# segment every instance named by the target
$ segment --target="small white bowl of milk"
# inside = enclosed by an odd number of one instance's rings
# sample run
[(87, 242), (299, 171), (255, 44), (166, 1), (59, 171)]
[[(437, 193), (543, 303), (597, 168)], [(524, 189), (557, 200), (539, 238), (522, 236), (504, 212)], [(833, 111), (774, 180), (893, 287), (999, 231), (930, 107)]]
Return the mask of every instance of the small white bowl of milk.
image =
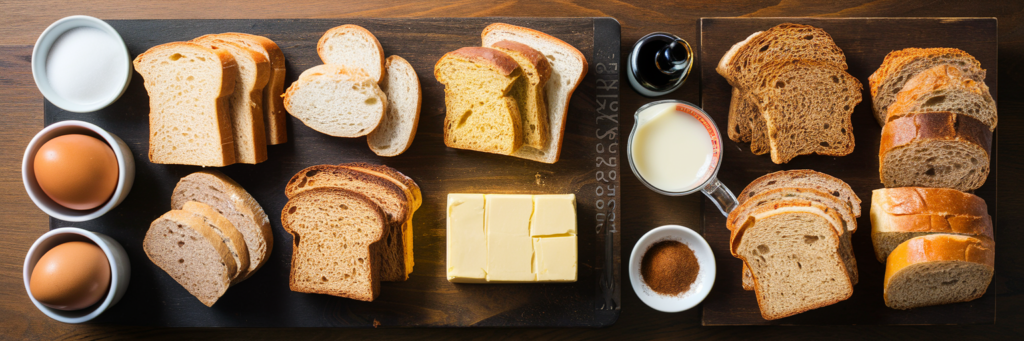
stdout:
[(34, 47), (31, 61), (33, 77), (37, 86), (46, 99), (58, 107), (67, 111), (82, 113), (97, 111), (113, 103), (123, 94), (131, 78), (132, 67), (128, 50), (118, 32), (102, 20), (88, 16), (77, 15), (63, 18), (50, 25), (39, 37)]

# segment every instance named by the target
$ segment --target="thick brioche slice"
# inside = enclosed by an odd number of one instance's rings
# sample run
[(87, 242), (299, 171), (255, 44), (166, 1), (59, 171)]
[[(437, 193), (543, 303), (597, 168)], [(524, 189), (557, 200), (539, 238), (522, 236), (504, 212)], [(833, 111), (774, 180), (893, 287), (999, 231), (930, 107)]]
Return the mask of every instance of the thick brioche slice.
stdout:
[(182, 209), (187, 202), (194, 201), (206, 204), (228, 219), (231, 223), (242, 235), (249, 253), (249, 267), (243, 279), (250, 277), (266, 262), (273, 247), (273, 236), (268, 218), (263, 209), (248, 192), (227, 176), (217, 171), (207, 170), (193, 173), (179, 180), (172, 193), (171, 204), (171, 209)]
[(941, 188), (903, 187), (873, 190), (870, 214), (872, 225), (871, 235), (876, 257), (880, 262), (885, 262), (892, 250), (905, 241), (918, 236), (940, 233), (945, 233), (994, 238), (992, 223), (985, 201), (975, 195), (951, 189)]
[(263, 55), (267, 58), (270, 64), (270, 77), (267, 85), (263, 88), (262, 97), (263, 120), (266, 133), (266, 141), (268, 145), (275, 145), (287, 142), (286, 115), (282, 96), (284, 89), (284, 83), (287, 69), (285, 57), (282, 51), (276, 43), (266, 37), (243, 33), (228, 32), (216, 35), (217, 38), (244, 46)]
[(150, 103), (149, 124), (149, 158), (152, 163), (209, 166), (225, 166), (235, 163), (231, 117), (228, 106), (228, 99), (234, 90), (238, 67), (230, 53), (223, 49), (214, 50), (197, 44), (184, 42), (174, 42), (156, 46), (137, 56), (133, 61), (134, 69), (143, 76)]
[(379, 156), (397, 156), (406, 151), (411, 145), (416, 134), (420, 113), (422, 98), (419, 80), (413, 67), (404, 59), (398, 56), (391, 56), (386, 59), (386, 71), (384, 79), (380, 83), (380, 88), (385, 93), (387, 101), (386, 112), (379, 126), (368, 134), (367, 142), (371, 150)]
[(375, 83), (379, 83), (383, 78), (385, 71), (385, 61), (383, 49), (379, 42), (371, 32), (360, 26), (348, 24), (329, 29), (319, 40), (317, 46), (317, 52), (324, 64), (332, 64), (346, 67), (363, 69)]
[(901, 50), (890, 52), (879, 67), (869, 78), (869, 83), (875, 117), (879, 124), (884, 126), (889, 107), (896, 99), (899, 92), (905, 87), (905, 83), (920, 73), (938, 65), (950, 65), (959, 69), (964, 77), (979, 82), (984, 82), (986, 71), (982, 69), (979, 62), (971, 55), (961, 50), (953, 48), (909, 48)]
[(936, 234), (913, 238), (899, 245), (887, 258), (884, 285), (884, 299), (887, 307), (903, 310), (920, 307), (970, 301), (982, 297), (986, 291), (994, 274), (994, 243), (986, 237), (976, 237), (942, 234)]
[(238, 67), (235, 82), (235, 88), (229, 99), (229, 109), (231, 113), (236, 162), (254, 164), (267, 160), (266, 135), (263, 118), (262, 101), (262, 92), (270, 77), (270, 64), (268, 59), (263, 55), (244, 46), (220, 39), (213, 35), (207, 35), (194, 39), (192, 42), (214, 49), (222, 49), (228, 51), (234, 58)]
[(143, 241), (143, 248), (148, 258), (205, 305), (211, 307), (226, 292), (238, 270), (228, 246), (201, 217), (193, 213), (179, 210), (171, 210), (153, 221)]
[(546, 104), (548, 109), (549, 131), (549, 137), (547, 145), (543, 149), (523, 148), (518, 150), (512, 155), (519, 157), (550, 164), (558, 161), (560, 154), (566, 121), (569, 111), (569, 106), (572, 95), (588, 71), (588, 64), (586, 59), (580, 51), (571, 45), (559, 39), (542, 32), (527, 28), (501, 23), (494, 23), (486, 27), (482, 33), (482, 40), (483, 46), (492, 46), (501, 41), (511, 41), (524, 44), (538, 51), (546, 57), (551, 65), (552, 73), (550, 80), (546, 83)]
[(380, 257), (374, 251), (380, 243), (387, 225), (387, 219), (383, 211), (369, 199), (357, 193), (335, 188), (321, 188), (304, 192), (289, 200), (282, 210), (281, 216), (283, 228), (293, 236), (293, 251), (290, 275), (290, 289), (297, 292), (325, 294), (371, 302), (378, 296), (380, 289)]
[(435, 65), (434, 77), (445, 86), (446, 114), (444, 124), (444, 136), (446, 145), (453, 148), (473, 150), (508, 155), (520, 148), (523, 139), (521, 118), (516, 100), (509, 95), (510, 91), (522, 73), (515, 60), (500, 50), (482, 47), (464, 47), (444, 55)]
[(902, 91), (898, 93), (894, 102), (889, 106), (886, 122), (915, 113), (944, 111), (973, 117), (989, 126), (990, 130), (994, 130), (998, 122), (996, 103), (991, 96), (989, 89), (983, 81), (976, 81), (966, 77), (960, 69), (949, 65), (938, 65), (922, 72), (907, 81)]
[(971, 117), (943, 112), (921, 113), (897, 119), (883, 126), (879, 154), (880, 180), (887, 187), (934, 187), (951, 188), (963, 191), (972, 191), (983, 185), (990, 170), (990, 154), (992, 139), (992, 133), (987, 125)]
[(364, 71), (327, 64), (313, 67), (303, 72), (297, 81), (291, 84), (285, 93), (284, 104), (289, 113), (299, 119), (310, 128), (325, 134), (338, 137), (354, 137), (365, 136), (377, 128), (384, 116), (387, 102), (386, 95)]
[(504, 40), (494, 43), (491, 47), (506, 53), (518, 63), (524, 75), (519, 78), (511, 91), (512, 95), (516, 100), (522, 122), (523, 136), (523, 145), (539, 149), (545, 148), (550, 137), (548, 112), (547, 111), (545, 87), (551, 76), (551, 65), (543, 54), (526, 45), (517, 42)]
[(183, 204), (182, 211), (190, 212), (202, 218), (209, 226), (223, 241), (228, 248), (236, 264), (238, 269), (232, 279), (232, 285), (237, 284), (247, 277), (250, 259), (248, 254), (248, 250), (242, 235), (227, 218), (222, 215), (208, 205), (194, 201), (190, 201)]
[(767, 174), (756, 179), (746, 186), (737, 197), (738, 202), (742, 204), (750, 198), (768, 190), (786, 187), (795, 187), (815, 189), (833, 195), (848, 204), (855, 217), (861, 217), (861, 200), (847, 183), (842, 180), (827, 174), (808, 169), (779, 171)]

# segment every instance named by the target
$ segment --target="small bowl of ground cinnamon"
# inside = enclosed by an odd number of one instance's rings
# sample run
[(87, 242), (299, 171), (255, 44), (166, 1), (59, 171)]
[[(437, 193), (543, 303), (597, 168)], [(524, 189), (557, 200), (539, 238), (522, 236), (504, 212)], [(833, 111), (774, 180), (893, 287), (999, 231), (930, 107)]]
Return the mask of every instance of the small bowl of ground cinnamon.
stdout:
[(703, 301), (713, 286), (716, 274), (715, 260), (709, 245), (699, 234), (688, 228), (677, 225), (666, 225), (651, 230), (641, 237), (633, 249), (629, 261), (629, 275), (634, 290), (640, 299), (650, 307), (663, 312), (678, 312), (688, 310)]

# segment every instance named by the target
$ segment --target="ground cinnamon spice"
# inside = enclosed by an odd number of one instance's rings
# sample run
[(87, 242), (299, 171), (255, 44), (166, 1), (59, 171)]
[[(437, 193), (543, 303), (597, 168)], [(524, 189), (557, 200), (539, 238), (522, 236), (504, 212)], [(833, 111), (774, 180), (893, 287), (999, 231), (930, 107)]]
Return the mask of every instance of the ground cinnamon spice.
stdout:
[(652, 290), (660, 294), (673, 296), (686, 292), (695, 281), (699, 270), (699, 265), (693, 251), (686, 245), (677, 241), (668, 240), (656, 243), (648, 249), (641, 261), (641, 274), (644, 281)]

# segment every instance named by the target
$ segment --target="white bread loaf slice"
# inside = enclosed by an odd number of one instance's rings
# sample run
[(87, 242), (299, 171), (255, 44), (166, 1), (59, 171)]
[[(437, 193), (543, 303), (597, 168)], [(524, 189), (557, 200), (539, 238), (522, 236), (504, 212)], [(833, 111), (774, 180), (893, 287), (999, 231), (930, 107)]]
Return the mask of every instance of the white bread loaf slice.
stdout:
[(418, 127), (422, 98), (419, 79), (410, 63), (401, 57), (394, 55), (387, 57), (385, 67), (386, 71), (384, 79), (379, 84), (387, 99), (386, 112), (381, 122), (377, 128), (368, 134), (367, 142), (371, 150), (377, 155), (390, 157), (402, 154), (411, 146)]
[(378, 296), (380, 289), (380, 258), (375, 251), (383, 237), (387, 223), (385, 213), (370, 200), (360, 194), (336, 188), (321, 188), (304, 192), (289, 200), (282, 210), (281, 216), (283, 228), (293, 236), (293, 249), (289, 285), (292, 291), (307, 293), (325, 294), (365, 301), (372, 301)]
[(506, 54), (498, 50), (484, 47), (465, 47), (445, 54), (435, 65), (434, 77), (445, 86), (445, 100), (446, 112), (444, 124), (444, 137), (447, 147), (507, 155), (511, 154), (520, 148), (523, 138), (520, 111), (515, 100), (509, 93), (522, 73), (516, 61)]
[(217, 235), (222, 239), (229, 250), (236, 264), (238, 269), (232, 279), (232, 285), (236, 284), (247, 278), (247, 274), (250, 267), (250, 259), (248, 253), (248, 249), (242, 235), (227, 218), (222, 215), (208, 205), (194, 201), (190, 201), (183, 204), (182, 211), (190, 212), (202, 218)]
[(316, 131), (336, 137), (354, 137), (365, 136), (377, 128), (384, 116), (387, 102), (386, 96), (376, 83), (361, 69), (351, 69), (330, 64), (314, 66), (303, 72), (297, 81), (291, 84), (285, 93), (284, 104), (288, 112)]
[(182, 209), (187, 202), (194, 201), (207, 204), (230, 221), (235, 228), (242, 234), (249, 256), (249, 267), (242, 280), (252, 276), (255, 272), (265, 264), (273, 247), (273, 235), (268, 217), (257, 201), (238, 184), (222, 173), (210, 170), (205, 170), (193, 173), (179, 180), (172, 193), (171, 202), (171, 209)]
[(888, 53), (879, 67), (869, 78), (869, 85), (875, 117), (880, 125), (885, 126), (889, 107), (896, 99), (898, 94), (905, 86), (906, 82), (915, 77), (919, 73), (938, 65), (948, 65), (958, 68), (964, 77), (979, 82), (984, 82), (986, 75), (986, 70), (982, 69), (979, 62), (972, 56), (964, 51), (953, 48), (909, 48)]
[(879, 156), (879, 170), (881, 182), (888, 188), (897, 187), (932, 187), (951, 188), (962, 191), (972, 191), (984, 185), (990, 170), (990, 154), (992, 139), (992, 133), (987, 125), (971, 117), (944, 112), (920, 113), (891, 121), (882, 128)]
[(517, 42), (502, 40), (490, 46), (504, 52), (515, 60), (519, 65), (523, 74), (518, 80), (511, 91), (512, 95), (516, 100), (522, 122), (523, 136), (523, 145), (539, 149), (545, 148), (550, 137), (548, 112), (547, 111), (545, 86), (551, 76), (551, 65), (543, 54), (528, 46)]
[(216, 35), (217, 38), (244, 46), (265, 56), (270, 64), (270, 77), (267, 85), (263, 88), (262, 95), (263, 120), (266, 133), (266, 141), (268, 145), (277, 145), (287, 142), (286, 118), (287, 114), (284, 107), (282, 95), (284, 90), (284, 83), (287, 69), (285, 57), (282, 51), (276, 43), (266, 37), (243, 33), (230, 32)]
[(832, 195), (840, 199), (849, 206), (855, 217), (861, 217), (861, 200), (847, 183), (842, 180), (827, 174), (808, 169), (791, 170), (779, 171), (767, 174), (756, 179), (746, 186), (737, 197), (738, 202), (742, 204), (750, 198), (768, 190), (787, 187), (795, 187), (815, 189)]
[(515, 152), (513, 156), (550, 164), (558, 161), (560, 154), (564, 131), (572, 95), (588, 71), (588, 64), (586, 59), (580, 51), (571, 45), (559, 39), (545, 33), (528, 28), (502, 23), (495, 23), (487, 26), (482, 33), (482, 46), (490, 47), (501, 41), (511, 41), (524, 44), (540, 52), (548, 59), (552, 69), (552, 76), (545, 86), (549, 125), (549, 138), (546, 146), (542, 149), (522, 148)]
[(231, 117), (228, 106), (228, 99), (234, 90), (238, 69), (234, 58), (226, 50), (213, 50), (197, 44), (182, 42), (172, 42), (153, 47), (136, 57), (133, 62), (134, 69), (143, 76), (150, 103), (149, 124), (149, 160), (154, 163), (221, 167), (235, 163)]
[(998, 121), (996, 104), (984, 82), (978, 82), (966, 77), (960, 69), (949, 65), (938, 65), (920, 73), (907, 82), (902, 90), (898, 93), (894, 102), (889, 106), (886, 118), (886, 122), (915, 113), (926, 112), (950, 112), (960, 115), (970, 116), (986, 124), (994, 131)]
[(268, 59), (259, 53), (241, 45), (219, 39), (212, 35), (207, 35), (194, 39), (192, 42), (214, 49), (222, 49), (228, 51), (235, 60), (238, 67), (235, 82), (235, 88), (228, 101), (231, 114), (236, 162), (250, 164), (256, 164), (267, 160), (266, 135), (263, 118), (262, 101), (262, 92), (270, 77), (270, 64)]
[(984, 236), (994, 240), (992, 221), (985, 201), (976, 195), (945, 188), (904, 187), (873, 190), (870, 213), (872, 225), (871, 236), (877, 260), (884, 263), (892, 250), (905, 241), (918, 236), (941, 233), (974, 236)]
[(994, 274), (994, 243), (986, 237), (977, 237), (943, 234), (934, 234), (911, 239), (899, 245), (887, 258), (884, 285), (884, 299), (887, 307), (903, 310), (920, 307), (970, 301), (982, 297), (986, 291)]
[(406, 195), (407, 201), (410, 209), (406, 223), (402, 227), (402, 234), (404, 239), (406, 274), (411, 274), (414, 266), (413, 235), (413, 216), (415, 212), (422, 204), (422, 193), (417, 183), (411, 178), (393, 168), (383, 165), (356, 162), (352, 163), (340, 164), (339, 167), (346, 168), (377, 176), (390, 181), (394, 184), (402, 188)]
[(379, 42), (371, 32), (360, 26), (348, 24), (329, 29), (319, 40), (317, 46), (317, 52), (324, 64), (332, 64), (349, 68), (358, 68), (364, 70), (374, 83), (379, 83), (383, 78), (385, 71), (385, 61), (383, 49)]
[(152, 222), (143, 241), (143, 248), (149, 260), (162, 269), (205, 305), (211, 307), (226, 292), (238, 270), (227, 245), (200, 216), (187, 211), (173, 210), (164, 214)]

